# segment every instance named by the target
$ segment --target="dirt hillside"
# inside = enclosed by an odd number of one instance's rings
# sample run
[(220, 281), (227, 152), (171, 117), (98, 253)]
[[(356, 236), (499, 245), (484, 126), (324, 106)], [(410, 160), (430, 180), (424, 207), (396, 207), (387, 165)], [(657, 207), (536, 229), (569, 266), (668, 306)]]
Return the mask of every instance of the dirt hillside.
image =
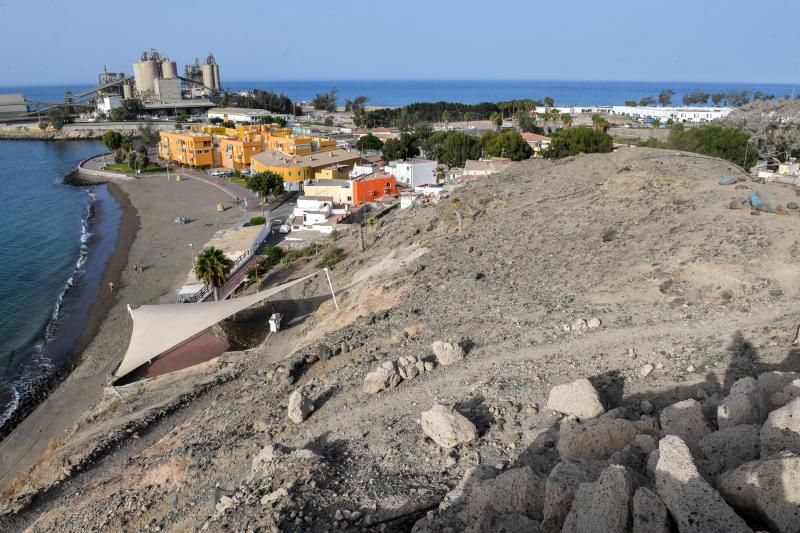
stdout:
[[(791, 348), (800, 318), (800, 258), (798, 194), (786, 186), (753, 183), (737, 168), (717, 159), (671, 151), (629, 148), (611, 154), (519, 163), (501, 174), (467, 183), (439, 202), (392, 212), (367, 229), (364, 253), (354, 235), (339, 236), (347, 258), (332, 270), (341, 309), (336, 312), (323, 277), (290, 292), (283, 303), (292, 326), (251, 351), (228, 354), (204, 366), (151, 381), (122, 400), (110, 394), (73, 430), (52, 444), (44, 461), (5, 492), (0, 529), (42, 531), (106, 530), (151, 531), (331, 531), (410, 531), (416, 521), (437, 523), (466, 473), (483, 464), (502, 470), (525, 467), (546, 477), (559, 460), (551, 433), (564, 424), (564, 413), (546, 407), (551, 388), (587, 377), (608, 410), (624, 406), (634, 419), (688, 397), (712, 410), (737, 378), (772, 370), (798, 370), (797, 352)], [(422, 429), (435, 402), (453, 408), (475, 426), (476, 437), (454, 447), (443, 446)], [(278, 269), (268, 283), (294, 278), (314, 268), (313, 261), (305, 266)], [(746, 202), (755, 190), (769, 207), (757, 211)], [(457, 516), (439, 530), (461, 531), (466, 524)], [(447, 353), (431, 348), (436, 340), (458, 344)], [(719, 185), (726, 175), (736, 183)]]

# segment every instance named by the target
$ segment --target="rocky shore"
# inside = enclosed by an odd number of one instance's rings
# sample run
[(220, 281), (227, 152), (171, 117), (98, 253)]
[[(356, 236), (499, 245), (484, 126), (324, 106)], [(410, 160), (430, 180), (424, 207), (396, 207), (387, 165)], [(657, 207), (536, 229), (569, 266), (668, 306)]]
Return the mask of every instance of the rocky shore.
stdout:
[[(100, 139), (107, 130), (118, 130), (122, 135), (133, 138), (138, 137), (138, 123), (78, 123), (65, 125), (60, 131), (51, 128), (42, 129), (35, 123), (13, 125), (0, 125), (0, 140), (85, 140)], [(150, 122), (155, 129), (174, 129), (174, 123), (160, 123)]]

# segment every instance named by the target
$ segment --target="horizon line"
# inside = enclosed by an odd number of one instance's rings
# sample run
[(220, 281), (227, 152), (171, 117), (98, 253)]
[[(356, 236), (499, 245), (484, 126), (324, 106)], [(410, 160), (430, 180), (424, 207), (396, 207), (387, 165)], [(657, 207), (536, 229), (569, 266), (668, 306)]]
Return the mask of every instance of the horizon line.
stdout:
[[(239, 84), (244, 83), (280, 83), (363, 82), (391, 82), (438, 82), (503, 83), (558, 82), (605, 83), (690, 84), (727, 84), (767, 85), (790, 86), (800, 86), (800, 82), (753, 81), (703, 80), (637, 80), (633, 79), (623, 80), (593, 79), (520, 78), (494, 79), (442, 78), (337, 78), (287, 78), (283, 79), (234, 79), (227, 82)], [(84, 82), (55, 82), (2, 84), (0, 88), (41, 87), (94, 86), (90, 83)]]

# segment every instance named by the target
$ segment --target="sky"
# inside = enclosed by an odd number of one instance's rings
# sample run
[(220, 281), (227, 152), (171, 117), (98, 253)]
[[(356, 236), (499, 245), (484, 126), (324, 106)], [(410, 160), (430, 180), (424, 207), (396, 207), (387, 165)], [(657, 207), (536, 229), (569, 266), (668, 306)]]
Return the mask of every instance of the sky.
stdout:
[(800, 18), (800, 3), (795, 0), (604, 0), (490, 0), (294, 0), (278, 2), (265, 0), (208, 1), (204, 0), (115, 2), (104, 0), (0, 0), (0, 86), (52, 84), (92, 84), (103, 67), (132, 74), (132, 64), (145, 49), (156, 48), (182, 66), (212, 52), (220, 65), (222, 81), (301, 80), (560, 80), (703, 81), (769, 83), (795, 83), (800, 81), (796, 66), (800, 35), (795, 26)]

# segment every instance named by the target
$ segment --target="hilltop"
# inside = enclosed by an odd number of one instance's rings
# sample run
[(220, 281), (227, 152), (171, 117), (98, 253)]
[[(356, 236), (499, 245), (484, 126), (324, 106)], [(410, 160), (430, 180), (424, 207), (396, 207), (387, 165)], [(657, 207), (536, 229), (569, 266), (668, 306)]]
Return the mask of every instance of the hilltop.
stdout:
[[(798, 194), (791, 187), (751, 182), (739, 168), (715, 158), (664, 150), (629, 148), (610, 154), (522, 162), (499, 174), (465, 184), (442, 201), (392, 212), (367, 228), (365, 252), (354, 235), (339, 236), (347, 258), (333, 269), (341, 311), (327, 298), (324, 278), (311, 281), (290, 292), (284, 304), (293, 326), (255, 348), (148, 382), (121, 400), (110, 394), (50, 448), (42, 461), (5, 492), (1, 524), (5, 530), (61, 531), (82, 529), (326, 531), (330, 529), (408, 531), (463, 529), (468, 521), (460, 511), (472, 484), (506, 470), (544, 479), (559, 462), (565, 430), (586, 417), (546, 408), (552, 387), (586, 377), (613, 418), (623, 419), (657, 441), (660, 426), (651, 417), (677, 401), (692, 397), (709, 417), (736, 379), (773, 370), (798, 370), (791, 346), (796, 333), (800, 287), (800, 244), (796, 240)], [(465, 416), (477, 431), (451, 450), (425, 435), (433, 405), (439, 403)], [(314, 270), (313, 261), (302, 268), (284, 267), (271, 274), (270, 285)], [(766, 212), (750, 208), (746, 201), (754, 190), (771, 206)], [(653, 484), (646, 471), (630, 467), (639, 485)], [(448, 349), (431, 349), (435, 342), (455, 343)], [(726, 175), (734, 184), (719, 185)]]

